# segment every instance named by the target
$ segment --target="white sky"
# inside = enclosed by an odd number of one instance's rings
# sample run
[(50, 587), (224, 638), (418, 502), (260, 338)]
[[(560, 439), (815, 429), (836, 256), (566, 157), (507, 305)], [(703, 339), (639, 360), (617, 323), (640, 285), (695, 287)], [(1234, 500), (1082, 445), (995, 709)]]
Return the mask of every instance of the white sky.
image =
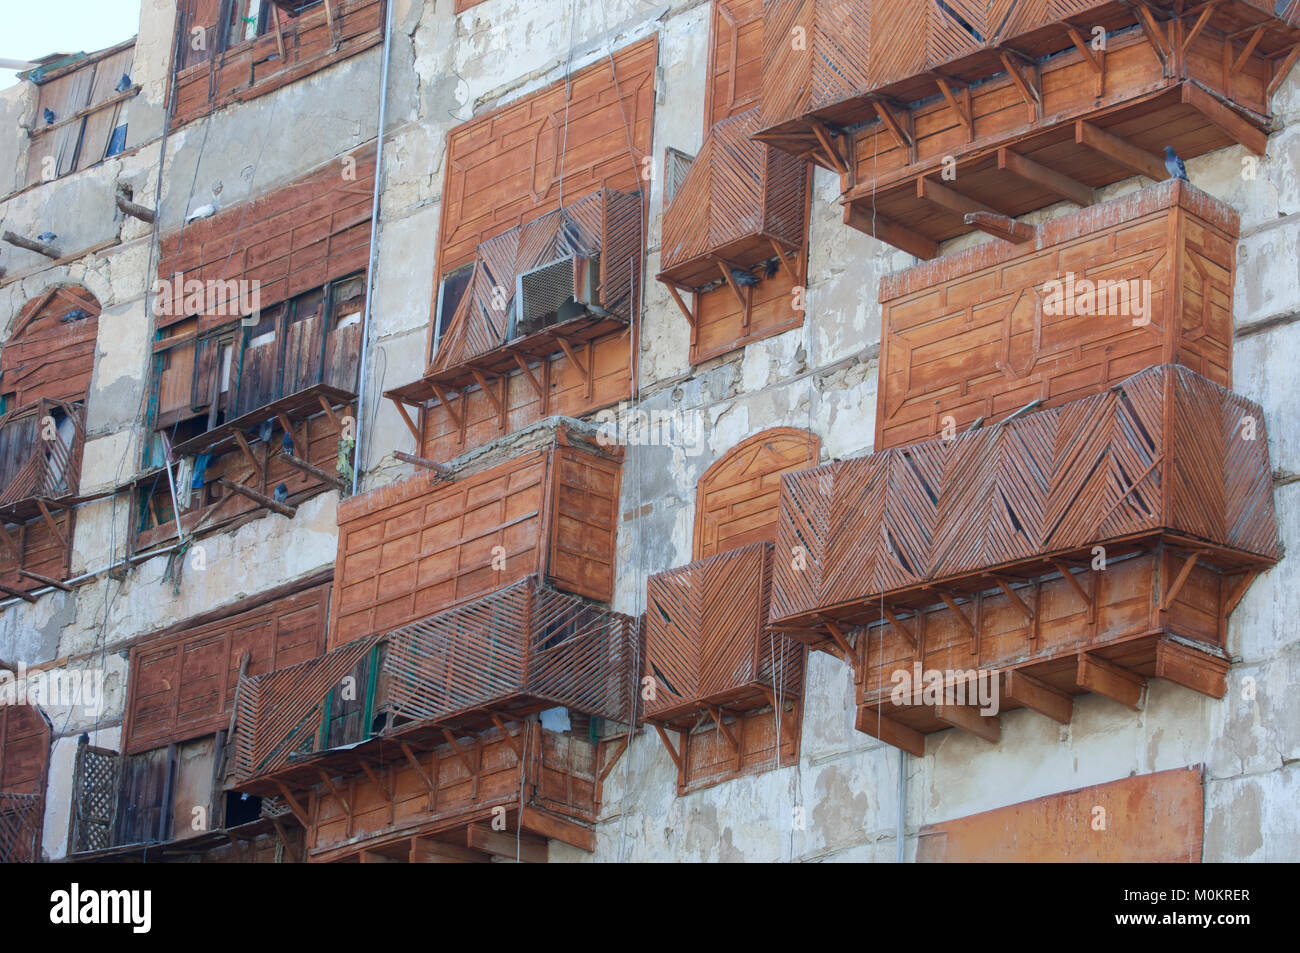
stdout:
[[(56, 52), (91, 52), (108, 47), (137, 35), (141, 0), (0, 0), (0, 58), (32, 59)], [(0, 69), (0, 89), (10, 86), (16, 81), (14, 71)]]

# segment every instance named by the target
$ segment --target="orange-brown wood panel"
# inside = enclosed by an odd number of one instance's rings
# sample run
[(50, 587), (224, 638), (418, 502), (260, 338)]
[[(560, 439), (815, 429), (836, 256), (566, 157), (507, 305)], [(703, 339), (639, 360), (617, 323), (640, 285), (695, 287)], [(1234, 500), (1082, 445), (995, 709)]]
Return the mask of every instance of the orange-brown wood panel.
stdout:
[(886, 277), (880, 287), (884, 326), (875, 449), (896, 447), (964, 430), (977, 418), (992, 423), (1037, 399), (1048, 408), (1093, 394), (1151, 365), (1177, 362), (1226, 387), (1231, 387), (1232, 303), (1238, 218), (1233, 210), (1184, 182), (1172, 181), (1060, 218), (1042, 227), (1036, 240), (1023, 246), (997, 241)]
[(771, 278), (759, 281), (752, 289), (752, 303), (746, 320), (746, 309), (736, 297), (730, 286), (721, 286), (696, 296), (696, 325), (693, 330), (690, 358), (692, 364), (699, 364), (749, 344), (801, 326), (804, 318), (803, 298), (804, 270), (801, 266), (797, 280), (781, 270)]
[(323, 651), (331, 586), (320, 585), (307, 590), (153, 642), (143, 643), (132, 649), (123, 736), (125, 753), (132, 754), (210, 733), (228, 725), (243, 658), (249, 655), (248, 674), (253, 675), (269, 672), (318, 656)]
[(817, 465), (821, 442), (814, 433), (796, 428), (771, 428), (744, 440), (711, 465), (700, 480), (697, 492), (693, 554), (697, 560), (757, 542), (774, 542), (777, 536), (782, 475)]
[(33, 705), (19, 704), (0, 704), (0, 793), (43, 795), (51, 740), (51, 728), (41, 711)]
[(79, 286), (61, 286), (29, 301), (19, 313), (10, 336), (0, 351), (0, 393), (11, 395), (7, 409), (14, 410), (44, 398), (77, 402), (85, 400), (92, 375), (100, 304), (90, 292)]
[(1201, 862), (1204, 812), (1203, 774), (1199, 768), (1189, 767), (1136, 776), (1039, 798), (995, 810), (927, 825), (920, 831), (916, 860), (926, 862), (1034, 862), (1137, 863)]
[(6, 532), (20, 552), (20, 558), (16, 558), (10, 549), (0, 546), (0, 583), (12, 589), (23, 591), (43, 588), (45, 584), (30, 577), (21, 575), (19, 570), (25, 570), (47, 578), (62, 580), (69, 577), (71, 550), (66, 543), (71, 540), (75, 527), (75, 510), (52, 510), (51, 515), (58, 532), (42, 517), (30, 521), (23, 525), (7, 528)]
[[(157, 277), (174, 287), (178, 273), (182, 282), (256, 282), (262, 309), (335, 280), (368, 269), (370, 224), (376, 152), (372, 144), (329, 164), (299, 180), (245, 204), (230, 207), (163, 237)], [(230, 322), (230, 311), (216, 307), (200, 311), (200, 332)], [(167, 327), (193, 315), (193, 310), (172, 306), (158, 315), (158, 327)]]
[(782, 716), (778, 725), (772, 709), (723, 716), (727, 733), (719, 732), (717, 725), (711, 722), (685, 734), (667, 733), (668, 741), (675, 746), (682, 761), (678, 774), (678, 794), (682, 795), (714, 786), (730, 780), (796, 764), (799, 756), (803, 706), (799, 701), (786, 698), (782, 702)]
[(330, 639), (331, 648), (359, 637), (385, 632), (514, 583), (533, 573), (542, 573), (560, 588), (604, 602), (612, 596), (614, 547), (621, 469), (616, 459), (570, 446), (550, 446), (446, 483), (429, 471), (343, 502), (340, 506), (335, 604)]
[(757, 102), (761, 88), (761, 71), (763, 55), (763, 0), (714, 0), (711, 15), (709, 63), (705, 109), (705, 131), (719, 121), (743, 111)]

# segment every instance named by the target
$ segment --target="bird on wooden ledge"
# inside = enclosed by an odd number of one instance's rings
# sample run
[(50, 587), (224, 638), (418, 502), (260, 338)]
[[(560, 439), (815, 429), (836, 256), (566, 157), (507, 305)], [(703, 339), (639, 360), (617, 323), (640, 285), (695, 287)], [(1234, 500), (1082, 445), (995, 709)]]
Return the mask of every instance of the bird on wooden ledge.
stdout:
[(755, 286), (759, 283), (759, 279), (750, 272), (735, 268), (731, 268), (730, 273), (732, 278), (738, 286), (745, 287)]
[(54, 124), (56, 120), (56, 114), (49, 108), (45, 108), (43, 114), (44, 121), (50, 125)]
[(287, 456), (294, 457), (294, 441), (292, 435), (286, 431), (282, 437), (281, 446), (283, 453)]
[(1189, 181), (1186, 171), (1184, 162), (1171, 146), (1165, 146), (1165, 166), (1171, 179), (1180, 179), (1185, 181)]
[(287, 485), (283, 483), (279, 483), (275, 488), (273, 492), (273, 498), (276, 503), (280, 504), (284, 504), (288, 496), (288, 492)]

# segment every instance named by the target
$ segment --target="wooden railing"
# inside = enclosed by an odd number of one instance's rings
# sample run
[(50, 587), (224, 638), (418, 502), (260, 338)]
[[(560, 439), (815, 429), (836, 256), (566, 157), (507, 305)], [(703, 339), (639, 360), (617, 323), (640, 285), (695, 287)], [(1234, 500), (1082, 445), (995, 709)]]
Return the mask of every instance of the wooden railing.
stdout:
[(41, 860), (41, 845), (40, 841), (44, 804), (44, 796), (35, 794), (0, 793), (0, 863), (33, 863)]
[(57, 500), (76, 495), (85, 434), (82, 406), (65, 401), (46, 398), (31, 406), (11, 412), (0, 419), (0, 508), (21, 517), (31, 515), (26, 504), (39, 500)]

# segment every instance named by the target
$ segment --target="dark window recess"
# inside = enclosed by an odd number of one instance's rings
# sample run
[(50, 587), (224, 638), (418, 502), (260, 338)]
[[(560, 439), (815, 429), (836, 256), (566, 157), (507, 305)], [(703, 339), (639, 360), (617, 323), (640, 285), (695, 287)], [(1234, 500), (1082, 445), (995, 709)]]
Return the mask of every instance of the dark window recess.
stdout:
[(225, 794), (224, 815), (224, 827), (229, 828), (258, 820), (261, 816), (262, 798), (258, 796), (228, 790)]
[(437, 351), (438, 343), (446, 332), (470, 285), (474, 270), (474, 265), (467, 265), (451, 273), (445, 277), (439, 287), (437, 307), (437, 323), (434, 331), (433, 354)]
[(381, 665), (380, 649), (377, 645), (328, 693), (324, 702), (325, 713), (317, 746), (319, 751), (365, 741), (378, 731), (386, 720), (384, 713), (375, 713), (375, 702)]

